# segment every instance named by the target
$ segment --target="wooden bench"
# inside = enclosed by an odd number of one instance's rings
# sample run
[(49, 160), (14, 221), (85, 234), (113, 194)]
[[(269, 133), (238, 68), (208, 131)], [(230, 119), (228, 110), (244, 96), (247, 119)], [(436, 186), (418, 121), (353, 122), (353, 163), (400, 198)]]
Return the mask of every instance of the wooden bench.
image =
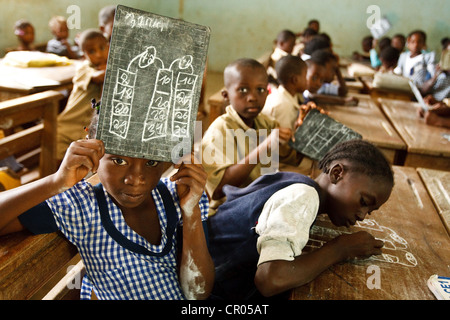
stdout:
[[(0, 140), (0, 160), (9, 156), (15, 156), (17, 160), (29, 169), (35, 168), (38, 162), (39, 168), (39, 177), (43, 177), (55, 172), (57, 168), (56, 151), (56, 142), (57, 128), (56, 123), (59, 106), (59, 102), (64, 96), (60, 93), (56, 91), (47, 91), (22, 97), (0, 102), (0, 128), (6, 132), (6, 136)], [(28, 128), (15, 132), (14, 131), (19, 127), (28, 123), (38, 123)], [(39, 161), (36, 160), (38, 154), (40, 154)]]

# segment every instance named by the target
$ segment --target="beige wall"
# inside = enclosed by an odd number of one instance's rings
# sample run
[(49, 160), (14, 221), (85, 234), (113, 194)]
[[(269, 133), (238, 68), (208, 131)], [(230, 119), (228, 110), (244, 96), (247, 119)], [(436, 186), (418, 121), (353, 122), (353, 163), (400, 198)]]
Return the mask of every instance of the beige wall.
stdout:
[[(116, 1), (94, 0), (0, 0), (1, 4), (0, 49), (16, 45), (16, 40), (12, 29), (15, 21), (21, 18), (27, 18), (35, 25), (37, 33), (37, 42), (47, 41), (51, 36), (47, 26), (48, 21), (52, 15), (63, 15), (68, 17), (67, 8), (71, 5), (79, 5), (81, 12), (81, 29), (96, 27), (98, 11), (105, 5), (118, 3), (164, 15), (210, 26), (212, 31), (209, 53), (209, 66), (211, 70), (221, 71), (231, 61), (240, 57), (257, 57), (271, 48), (272, 41), (280, 30), (287, 28), (296, 32), (304, 29), (308, 19), (315, 18), (320, 19), (322, 31), (327, 32), (332, 38), (336, 52), (342, 55), (349, 55), (355, 50), (360, 50), (360, 40), (369, 33), (365, 23), (371, 14), (366, 12), (369, 5), (377, 5), (381, 11), (393, 24), (393, 29), (388, 33), (389, 37), (398, 32), (406, 34), (419, 27), (428, 33), (428, 47), (440, 54), (440, 39), (450, 35), (450, 0), (444, 0), (272, 0), (128, 0)], [(80, 30), (71, 30), (71, 38)]]

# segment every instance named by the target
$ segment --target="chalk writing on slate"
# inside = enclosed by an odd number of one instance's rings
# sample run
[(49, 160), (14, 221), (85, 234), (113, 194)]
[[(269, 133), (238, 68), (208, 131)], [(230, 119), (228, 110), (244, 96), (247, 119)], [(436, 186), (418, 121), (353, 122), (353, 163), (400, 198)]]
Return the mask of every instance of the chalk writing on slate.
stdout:
[(315, 160), (320, 160), (332, 147), (341, 142), (354, 139), (359, 139), (363, 138), (360, 134), (347, 127), (341, 123), (333, 119), (327, 115), (320, 113), (317, 109), (312, 109), (306, 116), (302, 125), (294, 132), (295, 142), (290, 141), (290, 146), (305, 155)]
[(102, 101), (96, 138), (104, 141), (106, 153), (163, 161), (174, 161), (184, 154), (191, 152), (195, 121), (197, 114), (202, 82), (210, 36), (210, 28), (119, 5), (116, 10), (102, 97)]

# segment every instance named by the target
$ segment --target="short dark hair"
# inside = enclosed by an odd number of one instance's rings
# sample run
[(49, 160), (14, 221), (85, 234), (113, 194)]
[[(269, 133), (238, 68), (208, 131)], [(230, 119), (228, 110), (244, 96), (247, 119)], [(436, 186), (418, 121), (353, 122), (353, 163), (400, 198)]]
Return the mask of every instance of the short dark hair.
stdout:
[(385, 62), (389, 63), (393, 65), (397, 63), (399, 58), (400, 54), (399, 50), (391, 46), (386, 46), (380, 53), (380, 59)]
[(380, 150), (372, 144), (362, 139), (355, 139), (340, 143), (333, 147), (319, 162), (319, 167), (324, 173), (328, 173), (332, 162), (338, 160), (347, 160), (352, 163), (352, 167), (348, 169), (357, 172), (361, 172), (373, 178), (378, 178), (384, 180), (394, 186), (394, 175), (390, 164)]
[(228, 77), (232, 69), (234, 69), (238, 67), (247, 67), (255, 69), (261, 69), (267, 76), (266, 68), (261, 63), (254, 59), (250, 58), (241, 58), (234, 61), (228, 65), (227, 66), (224, 71), (224, 84), (226, 88), (228, 85)]
[(391, 45), (391, 38), (387, 37), (383, 37), (379, 42), (378, 47), (379, 45), (380, 51), (387, 47)]
[(409, 38), (415, 34), (417, 34), (423, 38), (424, 42), (426, 42), (427, 38), (427, 37), (426, 33), (422, 30), (415, 30), (411, 32), (410, 32), (408, 36), (408, 38)]
[(295, 39), (296, 37), (294, 33), (290, 30), (285, 29), (285, 30), (280, 31), (277, 36), (277, 42), (282, 42), (287, 41), (290, 39), (296, 40)]
[(275, 68), (277, 76), (277, 80), (278, 80), (280, 84), (285, 85), (293, 75), (300, 74), (303, 70), (307, 68), (306, 64), (300, 57), (291, 55), (286, 55), (277, 61)]
[(83, 31), (80, 35), (79, 40), (80, 46), (83, 51), (85, 43), (85, 42), (92, 39), (99, 38), (105, 39), (105, 41), (107, 41), (102, 32), (98, 29), (91, 28), (93, 29), (88, 29)]
[(304, 53), (310, 55), (315, 51), (322, 49), (329, 49), (331, 48), (331, 44), (328, 39), (320, 35), (317, 35), (306, 44), (304, 49)]
[(322, 49), (316, 51), (311, 54), (311, 58), (310, 59), (317, 64), (322, 65), (324, 65), (330, 61), (337, 61), (337, 58), (330, 50), (326, 49)]

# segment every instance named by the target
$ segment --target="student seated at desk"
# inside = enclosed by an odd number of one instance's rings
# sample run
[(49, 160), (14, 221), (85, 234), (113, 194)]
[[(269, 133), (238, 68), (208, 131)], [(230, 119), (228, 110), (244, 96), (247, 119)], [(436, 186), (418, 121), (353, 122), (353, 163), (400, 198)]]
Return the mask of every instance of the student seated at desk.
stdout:
[(391, 167), (381, 152), (374, 146), (363, 140), (352, 140), (335, 146), (318, 164), (322, 171), (315, 180), (300, 174), (284, 172), (263, 176), (245, 188), (228, 187), (223, 189), (228, 199), (209, 220), (210, 252), (216, 268), (214, 289), (211, 296), (217, 299), (254, 299), (274, 296), (308, 283), (333, 265), (354, 258), (380, 254), (383, 243), (365, 231), (338, 236), (320, 248), (302, 256), (302, 251), (309, 239), (309, 232), (318, 214), (327, 214), (334, 225), (348, 227), (363, 219), (384, 204), (390, 196), (394, 182)]
[(366, 62), (370, 62), (370, 50), (372, 49), (373, 41), (373, 37), (371, 36), (367, 36), (362, 39), (361, 43), (362, 53), (360, 53), (357, 51), (353, 52), (352, 58), (357, 61)]
[(28, 21), (24, 19), (19, 19), (15, 24), (14, 29), (14, 33), (17, 37), (19, 41), (19, 46), (14, 50), (21, 51), (32, 51), (37, 49), (34, 45), (35, 35), (35, 30), (32, 24)]
[(277, 168), (272, 152), (278, 148), (280, 165), (291, 165), (293, 170), (300, 163), (300, 159), (296, 152), (287, 145), (293, 134), (292, 130), (288, 128), (280, 128), (276, 121), (261, 113), (265, 103), (267, 95), (268, 76), (263, 65), (254, 59), (238, 59), (227, 66), (224, 71), (224, 82), (225, 88), (222, 92), (223, 98), (231, 104), (225, 108), (226, 113), (215, 119), (203, 136), (202, 143), (203, 166), (208, 175), (206, 189), (211, 199), (209, 215), (213, 215), (218, 206), (225, 200), (222, 188), (226, 184), (236, 186), (246, 186), (261, 175), (263, 171), (270, 172)]
[[(318, 50), (312, 53), (311, 58), (306, 61), (310, 64), (315, 64), (323, 67), (321, 75), (321, 87), (315, 92), (309, 92), (309, 100), (313, 101), (317, 104), (335, 104), (353, 106), (357, 105), (359, 103), (358, 99), (352, 96), (346, 97), (348, 90), (339, 68), (337, 57), (328, 49), (321, 49), (323, 50)], [(336, 77), (338, 81), (338, 84), (332, 83)]]
[(392, 46), (386, 46), (380, 53), (380, 57), (381, 65), (378, 71), (382, 73), (393, 73), (397, 65), (400, 54), (400, 51), (396, 48)]
[[(391, 45), (391, 39), (387, 37), (383, 37), (378, 43), (378, 39), (374, 39), (372, 48), (370, 51), (370, 60), (372, 68), (377, 69), (381, 66), (381, 61), (379, 58), (379, 52), (381, 52), (386, 47)], [(378, 47), (378, 52), (377, 49), (377, 45)]]
[(275, 71), (275, 65), (278, 60), (284, 56), (289, 55), (292, 53), (295, 43), (295, 35), (292, 31), (288, 30), (282, 30), (277, 36), (276, 42), (276, 46), (270, 57), (268, 66), (267, 71), (269, 75), (269, 82), (276, 84), (277, 75)]
[[(446, 60), (449, 53), (450, 44), (448, 44), (447, 48), (444, 49), (440, 61), (436, 66), (435, 72), (431, 79), (427, 81), (418, 87), (425, 99), (429, 103), (436, 103), (450, 97), (450, 65), (447, 65)], [(425, 70), (423, 69), (415, 73), (412, 78), (414, 82), (420, 82), (425, 76)]]
[(392, 37), (391, 42), (391, 46), (395, 48), (401, 53), (405, 50), (406, 41), (406, 37), (402, 34), (396, 34)]
[[(417, 86), (421, 86), (426, 81), (433, 77), (435, 72), (435, 53), (425, 51), (426, 45), (426, 33), (421, 30), (415, 30), (410, 33), (407, 38), (407, 47), (408, 51), (401, 53), (395, 73), (414, 80)], [(420, 77), (417, 75), (421, 70)]]
[(317, 35), (306, 44), (302, 54), (299, 56), (303, 59), (301, 60), (307, 61), (315, 51), (321, 50), (323, 49), (327, 49), (331, 51), (331, 44), (330, 40), (326, 37), (319, 35)]
[(289, 128), (293, 131), (295, 131), (295, 126), (299, 113), (300, 108), (304, 101), (302, 94), (307, 88), (307, 83), (306, 79), (307, 67), (306, 63), (298, 56), (289, 55), (284, 57), (283, 57), (276, 63), (275, 68), (278, 78), (279, 86), (270, 93), (267, 98), (263, 109), (261, 113), (271, 117), (279, 123), (280, 127)]
[(292, 54), (301, 56), (307, 43), (311, 40), (318, 34), (316, 30), (311, 28), (306, 28), (302, 33), (298, 34), (297, 35), (296, 45), (294, 47)]
[(114, 19), (116, 7), (115, 5), (108, 5), (110, 6), (103, 7), (99, 12), (98, 19), (99, 23), (99, 27), (105, 38), (110, 42), (112, 33)]
[(74, 85), (65, 108), (58, 116), (57, 121), (57, 160), (62, 161), (65, 153), (71, 142), (83, 139), (86, 135), (84, 128), (88, 126), (90, 121), (92, 112), (91, 103), (92, 99), (100, 100), (105, 73), (109, 49), (109, 44), (100, 31), (96, 29), (89, 29), (82, 32), (80, 36), (80, 43), (85, 59), (79, 67), (73, 80)]
[[(81, 299), (90, 300), (92, 292), (100, 300), (113, 300), (160, 299), (166, 300), (203, 299), (208, 297), (213, 284), (214, 268), (206, 243), (206, 239), (202, 225), (207, 216), (208, 200), (204, 190), (206, 175), (200, 164), (194, 164), (193, 159), (185, 159), (175, 166), (177, 172), (169, 178), (160, 179), (169, 164), (152, 160), (107, 154), (102, 140), (84, 139), (71, 144), (61, 165), (57, 172), (39, 180), (8, 191), (0, 192), (0, 235), (25, 229), (37, 234), (54, 232), (60, 230), (78, 249), (86, 270), (81, 287)], [(90, 171), (98, 174), (101, 184), (94, 186), (83, 179)], [(91, 124), (89, 136), (95, 136), (95, 124)]]
[(70, 44), (68, 40), (69, 32), (67, 25), (66, 19), (61, 16), (56, 16), (51, 18), (49, 22), (49, 26), (54, 38), (48, 41), (46, 50), (47, 52), (56, 54), (60, 56), (65, 56), (71, 59), (76, 59), (80, 58), (78, 51), (78, 47)]
[(421, 109), (419, 109), (419, 116), (424, 118), (425, 123), (429, 125), (450, 128), (450, 99), (446, 98), (441, 102), (436, 103), (425, 112)]

